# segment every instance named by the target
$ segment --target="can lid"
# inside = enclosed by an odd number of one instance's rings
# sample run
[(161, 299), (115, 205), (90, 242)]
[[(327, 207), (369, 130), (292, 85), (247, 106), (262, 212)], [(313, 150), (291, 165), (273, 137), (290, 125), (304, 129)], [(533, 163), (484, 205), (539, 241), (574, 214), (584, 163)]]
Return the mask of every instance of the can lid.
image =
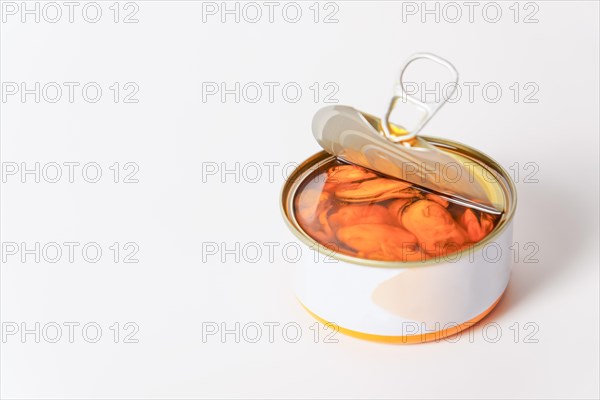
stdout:
[[(444, 59), (429, 53), (417, 53), (407, 59), (402, 67), (399, 80), (385, 116), (382, 120), (361, 112), (349, 106), (332, 106), (321, 109), (314, 116), (312, 126), (314, 136), (323, 149), (343, 160), (384, 174), (404, 180), (421, 187), (446, 196), (448, 200), (487, 212), (496, 214), (501, 213), (491, 202), (482, 184), (473, 178), (465, 161), (451, 153), (442, 151), (417, 135), (424, 126), (454, 92), (458, 83), (458, 74), (454, 66)], [(416, 59), (427, 59), (445, 67), (452, 73), (453, 81), (450, 93), (438, 103), (430, 103), (422, 102), (406, 92), (403, 79), (407, 67)], [(421, 114), (421, 118), (414, 128), (409, 130), (391, 122), (389, 118), (400, 101), (416, 107)], [(452, 180), (446, 176), (448, 171), (452, 171)]]

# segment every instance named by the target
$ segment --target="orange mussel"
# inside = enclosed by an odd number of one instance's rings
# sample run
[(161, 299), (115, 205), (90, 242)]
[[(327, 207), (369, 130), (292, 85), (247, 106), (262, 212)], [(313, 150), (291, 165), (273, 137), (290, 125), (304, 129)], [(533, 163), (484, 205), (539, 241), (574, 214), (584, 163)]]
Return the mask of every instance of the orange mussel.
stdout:
[(337, 208), (337, 211), (331, 214), (328, 220), (331, 226), (335, 228), (336, 230), (342, 228), (360, 224), (393, 224), (394, 220), (388, 209), (383, 206), (374, 204), (370, 205), (366, 204), (350, 204), (346, 205), (342, 205)]
[[(466, 209), (460, 218), (459, 222), (466, 231), (468, 237), (471, 242), (477, 242), (481, 240), (491, 232), (494, 227), (494, 220), (490, 215), (469, 209)], [(480, 215), (478, 219), (476, 212)]]
[(427, 253), (439, 255), (446, 251), (456, 251), (464, 244), (466, 240), (464, 232), (460, 226), (455, 222), (451, 215), (443, 206), (436, 202), (429, 200), (419, 200), (405, 209), (400, 218), (404, 227), (411, 232), (418, 238), (420, 247)]

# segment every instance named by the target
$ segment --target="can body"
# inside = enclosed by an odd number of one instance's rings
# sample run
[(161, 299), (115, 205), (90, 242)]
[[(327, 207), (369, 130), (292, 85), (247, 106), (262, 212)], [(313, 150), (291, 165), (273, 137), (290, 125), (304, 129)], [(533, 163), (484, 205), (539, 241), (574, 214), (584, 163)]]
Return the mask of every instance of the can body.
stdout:
[[(503, 220), (489, 236), (469, 250), (421, 263), (407, 263), (373, 262), (357, 259), (348, 259), (323, 247), (319, 263), (307, 261), (296, 265), (294, 289), (298, 300), (316, 318), (325, 323), (331, 323), (344, 333), (367, 339), (401, 343), (416, 343), (437, 340), (454, 334), (471, 326), (490, 312), (500, 299), (508, 284), (511, 266), (512, 220), (517, 200), (514, 187), (507, 174), (497, 163), (475, 150), (452, 142), (432, 139), (435, 145), (450, 147), (492, 171), (499, 181), (500, 193), (507, 207)], [(292, 199), (298, 186), (306, 176), (306, 172), (331, 158), (327, 153), (319, 153), (302, 164), (290, 177), (282, 192), (282, 207), (288, 226), (297, 237), (313, 248), (314, 244), (300, 229), (291, 210)]]

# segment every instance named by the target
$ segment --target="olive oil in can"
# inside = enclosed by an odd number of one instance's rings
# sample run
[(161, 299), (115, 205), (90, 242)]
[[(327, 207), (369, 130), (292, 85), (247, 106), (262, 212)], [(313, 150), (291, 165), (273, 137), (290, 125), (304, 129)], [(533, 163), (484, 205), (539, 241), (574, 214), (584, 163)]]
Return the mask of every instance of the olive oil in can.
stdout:
[[(322, 109), (313, 119), (313, 133), (325, 150), (309, 158), (294, 171), (284, 186), (281, 198), (282, 211), (288, 226), (298, 239), (323, 254), (322, 262), (305, 262), (296, 266), (295, 289), (299, 301), (318, 320), (335, 325), (344, 333), (362, 338), (397, 343), (416, 343), (438, 340), (470, 327), (490, 312), (499, 301), (508, 284), (511, 264), (509, 249), (512, 239), (512, 222), (516, 205), (515, 187), (505, 170), (489, 157), (470, 147), (444, 139), (415, 136), (425, 123), (411, 131), (388, 122), (389, 111), (383, 121), (343, 105)], [(432, 55), (412, 56), (404, 67), (418, 57), (448, 63)], [(425, 122), (442, 106), (438, 105), (424, 118)], [(404, 95), (400, 89), (400, 95), (393, 98), (390, 108)], [(438, 166), (436, 174), (426, 169), (434, 164)]]

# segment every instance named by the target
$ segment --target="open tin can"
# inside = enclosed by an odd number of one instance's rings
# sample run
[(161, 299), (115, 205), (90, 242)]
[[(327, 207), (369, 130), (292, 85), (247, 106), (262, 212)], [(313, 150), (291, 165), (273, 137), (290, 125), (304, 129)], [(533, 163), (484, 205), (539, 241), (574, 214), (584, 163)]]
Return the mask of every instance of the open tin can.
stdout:
[[(431, 106), (406, 96), (401, 75), (399, 86), (384, 120), (345, 106), (328, 107), (318, 112), (313, 121), (313, 133), (325, 151), (315, 154), (296, 168), (283, 187), (281, 205), (285, 221), (295, 236), (322, 256), (318, 262), (305, 261), (296, 265), (295, 290), (300, 303), (319, 321), (334, 325), (343, 333), (366, 339), (399, 343), (418, 343), (439, 340), (468, 328), (488, 314), (499, 301), (509, 282), (511, 262), (512, 225), (516, 204), (516, 190), (508, 174), (497, 162), (473, 148), (444, 139), (416, 135), (443, 103)], [(390, 112), (399, 100), (406, 100), (420, 106), (425, 115), (416, 128), (409, 130), (389, 122)], [(402, 71), (415, 59), (426, 58), (454, 69), (448, 62), (430, 54), (418, 54), (408, 59)]]

